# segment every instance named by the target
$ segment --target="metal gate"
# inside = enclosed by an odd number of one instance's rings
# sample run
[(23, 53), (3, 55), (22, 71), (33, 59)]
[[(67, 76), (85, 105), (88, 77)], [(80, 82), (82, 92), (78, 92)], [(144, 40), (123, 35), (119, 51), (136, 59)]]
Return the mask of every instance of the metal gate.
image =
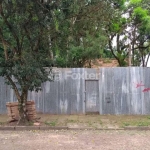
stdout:
[(93, 113), (99, 113), (99, 87), (98, 80), (85, 80), (85, 110), (86, 114)]

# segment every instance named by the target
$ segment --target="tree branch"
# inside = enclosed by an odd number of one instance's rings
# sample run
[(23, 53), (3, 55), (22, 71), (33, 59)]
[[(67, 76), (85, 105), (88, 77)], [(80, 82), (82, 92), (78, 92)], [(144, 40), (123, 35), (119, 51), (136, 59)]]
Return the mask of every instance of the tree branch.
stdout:
[(13, 81), (10, 76), (6, 75), (5, 78), (9, 79), (8, 80), (11, 84), (15, 92), (17, 98), (20, 103), (21, 99), (18, 89), (17, 88), (17, 87)]
[(4, 49), (5, 59), (8, 60), (9, 58), (8, 53), (7, 46), (11, 48), (15, 54), (17, 50), (14, 48), (12, 48), (10, 43), (4, 39), (3, 32), (2, 34), (2, 29), (0, 27), (0, 38), (2, 42)]

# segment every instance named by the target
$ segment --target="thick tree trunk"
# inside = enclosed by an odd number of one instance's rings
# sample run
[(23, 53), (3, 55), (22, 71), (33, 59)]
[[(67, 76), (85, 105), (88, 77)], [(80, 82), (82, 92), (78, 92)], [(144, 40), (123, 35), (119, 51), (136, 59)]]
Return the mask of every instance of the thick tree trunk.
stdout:
[(14, 89), (14, 91), (18, 101), (18, 107), (20, 118), (19, 122), (17, 123), (24, 123), (28, 121), (29, 121), (27, 112), (26, 105), (28, 93), (28, 88), (26, 87), (22, 87), (22, 90), (21, 95), (19, 92), (17, 87), (11, 77), (7, 75), (6, 77), (13, 87)]
[(20, 118), (19, 123), (25, 123), (29, 121), (27, 109), (26, 107), (28, 107), (26, 105), (28, 93), (28, 90), (27, 89), (23, 89), (22, 92), (22, 94), (20, 98), (22, 100), (19, 101), (19, 105), (18, 106)]

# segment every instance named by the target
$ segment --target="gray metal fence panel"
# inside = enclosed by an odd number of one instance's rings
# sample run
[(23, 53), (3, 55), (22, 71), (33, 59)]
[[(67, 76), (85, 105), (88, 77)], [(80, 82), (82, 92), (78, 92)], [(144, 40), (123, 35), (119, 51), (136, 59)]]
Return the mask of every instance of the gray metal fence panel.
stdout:
[[(46, 82), (42, 84), (42, 91), (36, 92), (29, 92), (28, 96), (28, 100), (35, 100), (36, 106), (37, 111), (40, 112), (54, 114), (82, 114), (86, 113), (85, 106), (86, 108), (85, 101), (86, 103), (85, 90), (86, 86), (85, 83), (87, 81), (97, 80), (99, 85), (98, 86), (99, 97), (97, 97), (97, 103), (99, 110), (99, 114), (150, 114), (150, 77), (149, 79), (150, 72), (150, 68), (134, 67), (117, 67), (115, 68), (101, 68), (97, 69), (81, 68), (64, 68), (66, 69), (58, 68), (54, 69), (55, 74), (55, 78), (54, 82)], [(10, 86), (6, 85), (3, 78), (0, 76), (0, 113), (6, 113), (6, 102), (12, 102), (17, 100), (14, 93)]]
[(128, 83), (128, 79), (129, 73), (127, 68), (114, 68), (114, 77), (113, 81), (114, 85), (113, 84), (114, 88), (113, 92), (114, 94), (114, 99), (115, 103), (114, 101), (115, 107), (114, 105), (115, 109), (115, 114), (129, 114), (126, 112), (129, 112), (129, 105), (130, 107), (129, 102), (128, 94), (129, 90), (128, 87), (129, 87)]
[(107, 69), (103, 68), (102, 79), (102, 94), (101, 92), (102, 96), (102, 114), (114, 114), (115, 112), (115, 107), (114, 92), (113, 94), (114, 88), (114, 75), (113, 68), (111, 68)]
[(130, 113), (133, 114), (142, 114), (142, 94), (143, 94), (141, 90), (143, 87), (144, 86), (140, 86), (138, 87), (139, 84), (143, 85), (141, 84), (143, 84), (142, 81), (143, 72), (143, 68), (135, 67), (133, 68), (132, 68), (129, 70), (130, 74), (130, 85), (129, 89), (130, 105)]
[(142, 108), (143, 112), (141, 113), (146, 114), (150, 114), (150, 91), (148, 90), (150, 87), (150, 68), (143, 68), (142, 73), (143, 71), (142, 83), (144, 86), (143, 88), (143, 85), (141, 89), (142, 97), (142, 106), (143, 110)]

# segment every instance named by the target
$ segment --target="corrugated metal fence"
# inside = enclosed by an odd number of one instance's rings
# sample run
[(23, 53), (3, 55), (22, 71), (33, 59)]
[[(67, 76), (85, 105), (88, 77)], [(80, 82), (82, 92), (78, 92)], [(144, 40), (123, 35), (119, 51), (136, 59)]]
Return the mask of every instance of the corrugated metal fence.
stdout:
[[(53, 114), (83, 114), (91, 112), (97, 112), (101, 114), (150, 114), (150, 68), (134, 67), (129, 68), (125, 67), (119, 67), (115, 68), (103, 68), (97, 69), (79, 68), (59, 69), (55, 69), (55, 82), (47, 82), (42, 84), (42, 91), (38, 92), (30, 92), (28, 96), (28, 100), (35, 100), (36, 104), (36, 108), (38, 112), (48, 113)], [(8, 101), (12, 102), (15, 101), (15, 96), (13, 90), (9, 86), (5, 85), (4, 80), (1, 76), (0, 78), (0, 113), (6, 113), (6, 109), (5, 105)]]

